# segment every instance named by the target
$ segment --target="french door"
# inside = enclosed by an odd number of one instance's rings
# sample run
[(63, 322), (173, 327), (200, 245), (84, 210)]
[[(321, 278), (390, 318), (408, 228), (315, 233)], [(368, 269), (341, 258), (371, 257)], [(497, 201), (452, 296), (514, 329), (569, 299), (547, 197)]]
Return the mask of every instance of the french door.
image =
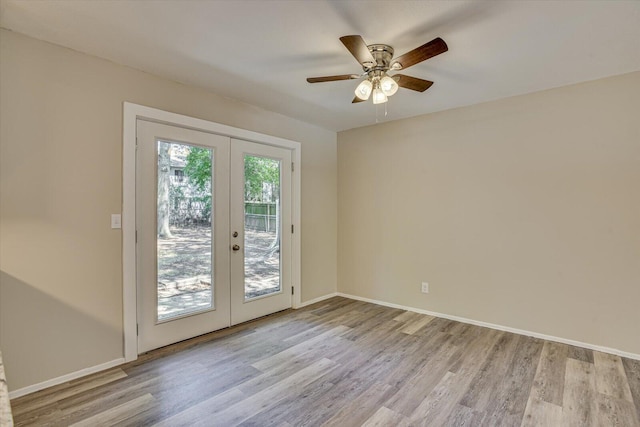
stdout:
[(138, 353), (140, 353), (291, 307), (291, 150), (264, 145), (179, 127), (137, 120), (136, 182), (137, 282)]

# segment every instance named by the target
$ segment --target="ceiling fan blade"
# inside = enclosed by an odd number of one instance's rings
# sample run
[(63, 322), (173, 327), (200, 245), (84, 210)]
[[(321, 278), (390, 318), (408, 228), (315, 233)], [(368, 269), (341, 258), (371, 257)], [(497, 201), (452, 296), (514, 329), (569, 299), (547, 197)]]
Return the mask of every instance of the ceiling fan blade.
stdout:
[(360, 98), (356, 96), (352, 101), (352, 103), (357, 103), (364, 102), (367, 100), (360, 99)]
[(345, 75), (326, 76), (322, 77), (313, 77), (307, 78), (307, 82), (312, 83), (324, 82), (344, 80), (355, 79), (360, 78), (360, 75), (352, 74), (347, 74)]
[(449, 46), (439, 37), (423, 45), (396, 58), (392, 61), (391, 68), (396, 70), (405, 69), (411, 66), (447, 51)]
[(376, 64), (376, 60), (372, 55), (362, 37), (358, 35), (349, 35), (347, 36), (340, 37), (340, 40), (349, 51), (356, 59), (360, 64), (367, 67), (371, 67)]
[(420, 92), (423, 92), (429, 88), (433, 83), (432, 81), (425, 80), (410, 76), (399, 74), (392, 76), (399, 86), (408, 89)]

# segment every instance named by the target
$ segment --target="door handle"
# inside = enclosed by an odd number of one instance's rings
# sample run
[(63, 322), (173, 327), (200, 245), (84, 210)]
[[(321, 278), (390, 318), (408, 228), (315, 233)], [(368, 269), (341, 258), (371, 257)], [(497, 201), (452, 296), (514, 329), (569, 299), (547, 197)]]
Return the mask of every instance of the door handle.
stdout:
[(239, 245), (235, 244), (232, 247), (233, 251), (238, 251), (240, 249)]

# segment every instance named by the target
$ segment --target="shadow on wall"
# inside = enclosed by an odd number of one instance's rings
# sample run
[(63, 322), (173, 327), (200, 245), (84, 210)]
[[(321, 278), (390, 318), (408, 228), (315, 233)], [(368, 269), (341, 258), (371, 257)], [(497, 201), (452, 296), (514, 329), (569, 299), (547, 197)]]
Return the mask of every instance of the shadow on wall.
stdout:
[(0, 271), (0, 347), (3, 357), (9, 390), (13, 391), (83, 369), (111, 361), (123, 357), (122, 332), (33, 287), (8, 273)]

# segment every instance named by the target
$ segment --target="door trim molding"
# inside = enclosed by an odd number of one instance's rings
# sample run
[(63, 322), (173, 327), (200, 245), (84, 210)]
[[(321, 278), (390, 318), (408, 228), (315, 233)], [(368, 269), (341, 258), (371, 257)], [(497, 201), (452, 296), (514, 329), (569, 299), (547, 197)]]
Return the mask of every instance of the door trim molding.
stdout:
[(290, 149), (295, 167), (292, 177), (292, 223), (295, 229), (292, 239), (292, 264), (291, 279), (294, 290), (291, 307), (298, 309), (301, 305), (301, 228), (300, 224), (301, 188), (301, 143), (277, 137), (161, 110), (124, 101), (123, 108), (122, 218), (122, 258), (123, 280), (123, 347), (124, 361), (129, 362), (137, 359), (137, 302), (136, 279), (136, 239), (135, 235), (136, 201), (136, 120), (141, 119), (221, 135), (243, 140)]

